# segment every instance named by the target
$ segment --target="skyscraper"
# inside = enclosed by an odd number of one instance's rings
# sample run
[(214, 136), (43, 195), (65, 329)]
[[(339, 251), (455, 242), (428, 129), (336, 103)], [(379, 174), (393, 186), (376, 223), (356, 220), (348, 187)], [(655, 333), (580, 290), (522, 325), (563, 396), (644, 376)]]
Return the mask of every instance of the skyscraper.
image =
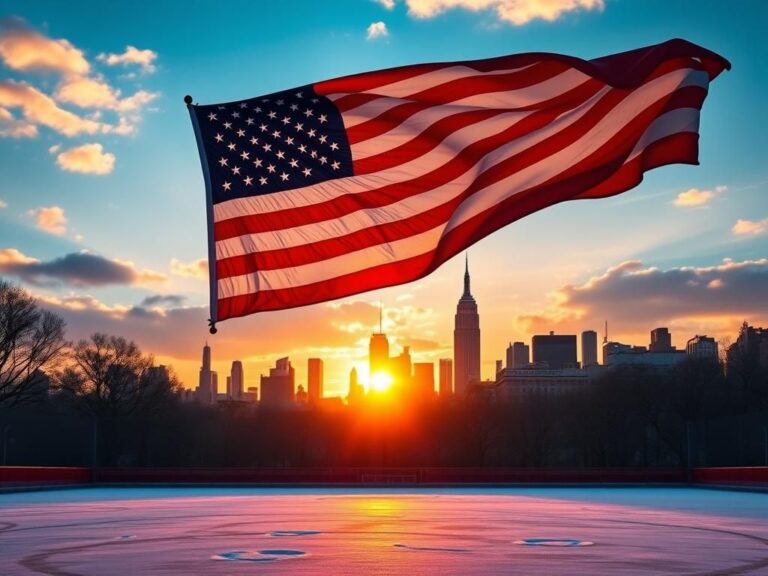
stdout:
[(454, 343), (454, 365), (455, 373), (454, 384), (456, 394), (460, 396), (465, 395), (471, 383), (480, 381), (480, 332), (478, 308), (470, 289), (470, 277), (467, 258), (465, 263), (464, 290), (458, 303), (455, 318)]
[(573, 368), (577, 367), (577, 348), (575, 335), (555, 335), (553, 331), (548, 335), (536, 335), (532, 337), (533, 359), (534, 364), (540, 366), (545, 366), (550, 369), (560, 369)]
[(450, 397), (453, 393), (453, 363), (451, 359), (443, 359), (445, 358), (439, 360), (439, 392), (441, 397)]
[(506, 351), (506, 368), (511, 369), (521, 369), (527, 367), (530, 362), (530, 347), (522, 342), (515, 342), (514, 344), (510, 343)]
[(676, 350), (671, 344), (671, 335), (667, 327), (660, 327), (662, 328), (657, 328), (651, 331), (651, 341), (648, 349), (651, 352), (670, 352)]
[(364, 398), (363, 386), (358, 383), (358, 374), (356, 368), (354, 367), (350, 370), (349, 389), (347, 399), (349, 405), (354, 405)]
[(389, 344), (387, 337), (383, 332), (382, 321), (382, 311), (380, 307), (380, 314), (379, 331), (372, 334), (369, 343), (369, 380), (373, 379), (374, 375), (381, 372), (388, 373), (390, 369)]
[(211, 370), (211, 349), (207, 342), (203, 348), (202, 363), (199, 374), (199, 381), (197, 391), (197, 400), (202, 403), (209, 404), (216, 402), (218, 390), (216, 373)]
[(293, 402), (294, 397), (295, 372), (290, 362), (288, 357), (277, 359), (275, 368), (271, 368), (268, 376), (261, 375), (261, 404), (267, 406), (284, 406)]
[(242, 362), (236, 359), (232, 364), (230, 377), (227, 380), (227, 396), (229, 400), (241, 400), (243, 394), (244, 376)]
[(582, 367), (586, 368), (586, 367), (595, 365), (598, 363), (597, 358), (597, 332), (592, 330), (582, 331), (581, 338)]
[(426, 397), (430, 397), (434, 396), (434, 363), (413, 363), (414, 372), (413, 377), (414, 388), (417, 394)]
[(711, 337), (697, 335), (687, 341), (686, 352), (688, 356), (700, 359), (716, 361), (718, 360), (718, 343)]
[(323, 396), (323, 385), (324, 381), (323, 366), (323, 361), (319, 358), (308, 358), (308, 400), (310, 403), (314, 403), (320, 400)]

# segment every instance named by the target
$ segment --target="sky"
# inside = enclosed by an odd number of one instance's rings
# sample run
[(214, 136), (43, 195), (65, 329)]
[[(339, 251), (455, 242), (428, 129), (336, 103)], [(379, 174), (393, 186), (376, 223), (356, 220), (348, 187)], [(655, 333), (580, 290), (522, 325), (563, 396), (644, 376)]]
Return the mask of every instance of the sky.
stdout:
[(367, 378), (367, 341), (378, 324), (379, 301), (394, 355), (409, 344), (416, 362), (452, 356), (453, 313), (462, 289), (464, 257), (455, 257), (425, 279), (332, 302), (222, 322), (215, 337), (208, 334), (205, 193), (196, 145), (183, 97), (189, 93), (200, 104), (248, 98), (347, 74), (414, 63), (473, 59), (540, 50), (592, 58), (681, 37), (724, 55), (734, 67), (713, 82), (701, 116), (700, 166), (672, 165), (651, 171), (637, 188), (610, 199), (566, 202), (533, 214), (478, 242), (468, 250), (473, 290), (481, 313), (482, 377), (490, 378), (508, 343), (540, 333), (576, 333), (609, 325), (610, 339), (647, 345), (651, 328), (668, 325), (679, 348), (696, 333), (733, 340), (742, 321), (768, 326), (768, 124), (765, 28), (768, 6), (764, 1), (602, 0), (396, 0), (188, 2), (119, 3), (0, 0), (0, 277), (19, 283), (67, 320), (67, 337), (75, 341), (98, 331), (130, 337), (160, 362), (172, 365), (186, 387), (196, 386), (202, 346), (209, 341), (222, 385), (234, 358), (244, 362), (246, 386), (254, 386), (277, 358), (289, 355), (297, 371), (297, 384), (306, 384), (306, 358), (318, 356), (325, 360), (326, 394), (345, 394), (352, 365)]

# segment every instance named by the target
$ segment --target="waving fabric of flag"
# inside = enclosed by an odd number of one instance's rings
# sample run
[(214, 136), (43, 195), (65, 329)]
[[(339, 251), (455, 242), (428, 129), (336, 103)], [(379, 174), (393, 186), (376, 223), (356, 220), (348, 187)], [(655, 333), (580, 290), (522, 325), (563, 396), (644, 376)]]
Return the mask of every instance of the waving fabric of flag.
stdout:
[(565, 200), (606, 197), (628, 190), (641, 182), (645, 170), (672, 163), (698, 164), (698, 118), (711, 81), (731, 64), (719, 55), (684, 40), (673, 41), (588, 61), (556, 54), (530, 53), (484, 60), (416, 65), (350, 76), (229, 103), (195, 106), (187, 99), (199, 147), (207, 189), (212, 323), (261, 311), (283, 309), (325, 301), (418, 279), (486, 235), (535, 211)]

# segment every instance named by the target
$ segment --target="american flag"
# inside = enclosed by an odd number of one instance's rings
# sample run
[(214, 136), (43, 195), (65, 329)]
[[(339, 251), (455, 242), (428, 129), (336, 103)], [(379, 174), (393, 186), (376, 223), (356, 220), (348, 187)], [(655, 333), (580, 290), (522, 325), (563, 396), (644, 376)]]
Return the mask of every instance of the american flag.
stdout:
[(212, 322), (262, 311), (283, 309), (325, 301), (418, 279), (488, 234), (539, 209), (565, 200), (611, 196), (638, 185), (645, 170), (671, 163), (698, 163), (698, 116), (711, 80), (731, 65), (719, 55), (683, 40), (674, 41), (588, 61), (556, 54), (530, 53), (485, 60), (407, 66), (344, 77), (236, 102), (189, 106), (207, 185)]

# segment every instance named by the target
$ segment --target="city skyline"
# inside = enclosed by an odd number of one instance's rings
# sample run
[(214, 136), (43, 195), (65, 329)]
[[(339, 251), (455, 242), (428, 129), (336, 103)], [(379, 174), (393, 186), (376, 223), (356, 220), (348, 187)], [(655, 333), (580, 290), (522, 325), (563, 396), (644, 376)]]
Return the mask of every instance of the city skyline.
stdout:
[[(515, 22), (494, 9), (470, 11), (459, 7), (417, 11), (410, 2), (337, 2), (321, 10), (304, 3), (308, 18), (296, 19), (293, 9), (269, 2), (244, 8), (236, 22), (210, 4), (189, 12), (168, 3), (157, 6), (150, 26), (140, 12), (124, 6), (103, 13), (98, 28), (57, 2), (6, 2), (0, 19), (0, 167), (5, 179), (0, 195), (0, 276), (21, 284), (67, 321), (67, 337), (76, 341), (98, 331), (126, 336), (175, 370), (188, 388), (197, 385), (200, 365), (199, 351), (207, 336), (208, 299), (203, 187), (183, 95), (192, 94), (200, 103), (233, 100), (350, 73), (414, 63), (482, 58), (533, 50), (593, 58), (681, 36), (724, 55), (734, 68), (720, 77), (701, 116), (700, 166), (667, 166), (647, 173), (641, 186), (615, 198), (561, 204), (523, 219), (472, 246), (473, 293), (485, 315), (480, 336), (482, 349), (481, 378), (491, 378), (509, 342), (530, 341), (535, 334), (579, 334), (586, 328), (600, 333), (606, 319), (616, 341), (645, 343), (648, 328), (668, 326), (678, 349), (686, 348), (687, 336), (734, 337), (744, 319), (757, 326), (768, 326), (768, 312), (763, 295), (768, 289), (768, 175), (763, 162), (768, 114), (760, 98), (766, 88), (762, 65), (767, 49), (759, 25), (768, 15), (764, 2), (744, 2), (726, 11), (713, 4), (697, 6), (694, 18), (686, 4), (598, 2), (591, 7), (535, 13)], [(394, 351), (409, 345), (414, 362), (435, 362), (449, 355), (464, 258), (456, 256), (424, 280), (329, 303), (228, 322), (209, 341), (216, 351), (211, 369), (220, 375), (219, 391), (233, 359), (241, 359), (248, 389), (281, 357), (290, 356), (299, 382), (306, 382), (307, 358), (323, 357), (326, 393), (346, 393), (350, 359), (366, 379), (368, 338), (378, 324), (378, 301), (384, 304), (383, 328)], [(212, 30), (204, 43), (189, 43), (186, 30)], [(258, 74), (243, 74), (242, 63), (268, 58)], [(57, 112), (53, 119), (40, 112), (40, 101)], [(652, 15), (664, 12), (664, 27)], [(30, 49), (35, 59), (21, 58)]]

